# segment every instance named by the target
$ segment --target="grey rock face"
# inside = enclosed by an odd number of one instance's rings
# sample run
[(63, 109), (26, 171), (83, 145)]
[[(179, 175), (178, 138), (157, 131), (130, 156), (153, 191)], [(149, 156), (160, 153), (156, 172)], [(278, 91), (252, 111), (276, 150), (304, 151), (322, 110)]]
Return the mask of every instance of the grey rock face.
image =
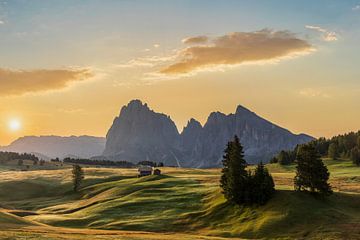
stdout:
[(70, 155), (74, 157), (81, 158), (89, 158), (95, 155), (103, 154), (102, 153), (105, 147), (105, 138), (100, 137), (84, 136), (72, 136), (68, 137), (52, 136), (27, 136), (20, 138), (10, 144), (9, 146), (3, 147), (0, 150), (5, 151), (34, 153), (39, 156), (43, 159), (50, 158), (63, 158)]
[(186, 167), (216, 167), (221, 166), (221, 160), (226, 143), (234, 137), (234, 135), (238, 135), (244, 147), (246, 160), (250, 163), (263, 162), (269, 161), (270, 157), (282, 150), (292, 149), (298, 144), (304, 143), (312, 140), (313, 138), (305, 134), (296, 135), (260, 117), (242, 106), (238, 106), (235, 113), (227, 115), (219, 112), (215, 112), (211, 113), (203, 127), (196, 119), (191, 119), (180, 135), (173, 121), (167, 116), (150, 110), (147, 105), (138, 100), (133, 100), (127, 106), (123, 107), (119, 116), (115, 120), (107, 135), (106, 147), (104, 152), (104, 156), (113, 160), (124, 160), (134, 162), (146, 160), (158, 162), (163, 162), (168, 165), (176, 165)]
[(123, 160), (130, 161), (135, 163), (146, 160), (150, 161), (163, 162), (169, 165), (178, 165), (178, 158), (177, 160), (178, 150), (176, 149), (179, 139), (179, 134), (175, 124), (168, 116), (160, 113), (156, 113), (148, 108), (147, 104), (142, 104), (141, 100), (133, 100), (126, 106), (122, 107), (119, 117), (116, 117), (112, 126), (108, 132), (106, 138), (106, 147), (103, 155), (112, 160)]
[(313, 138), (304, 134), (296, 135), (287, 130), (280, 127), (256, 115), (256, 114), (241, 106), (238, 106), (235, 114), (226, 115), (218, 112), (211, 113), (196, 144), (193, 148), (197, 149), (195, 157), (193, 155), (192, 164), (196, 167), (215, 167), (221, 165), (222, 154), (225, 147), (226, 143), (236, 135), (239, 137), (241, 142), (244, 147), (245, 157), (248, 163), (256, 163), (261, 161), (266, 162), (275, 154), (282, 150), (292, 149), (298, 144), (304, 143), (312, 140)]

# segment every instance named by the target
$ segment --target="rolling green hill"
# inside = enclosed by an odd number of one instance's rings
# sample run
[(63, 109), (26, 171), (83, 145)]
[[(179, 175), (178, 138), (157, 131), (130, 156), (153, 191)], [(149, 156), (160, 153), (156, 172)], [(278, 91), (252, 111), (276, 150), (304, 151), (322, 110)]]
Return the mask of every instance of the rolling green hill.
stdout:
[[(142, 231), (148, 232), (138, 239), (156, 239), (166, 238), (166, 234), (175, 233), (174, 239), (181, 234), (181, 239), (209, 236), (224, 238), (230, 237), (252, 239), (301, 239), (305, 238), (318, 239), (360, 239), (360, 168), (354, 167), (348, 160), (325, 160), (331, 173), (331, 182), (335, 191), (334, 195), (326, 199), (319, 199), (304, 193), (296, 193), (292, 191), (292, 181), (295, 166), (282, 166), (275, 164), (267, 165), (274, 177), (278, 190), (273, 199), (265, 206), (242, 207), (229, 205), (223, 197), (218, 186), (219, 169), (211, 169), (207, 170), (164, 168), (162, 176), (152, 176), (137, 178), (135, 169), (85, 168), (86, 179), (80, 193), (74, 194), (71, 190), (70, 173), (69, 169), (22, 172), (5, 171), (0, 174), (0, 205), (8, 210), (4, 216), (11, 217), (19, 227), (23, 222), (42, 225), (42, 235), (53, 234), (54, 239), (62, 239), (57, 231), (71, 231), (74, 236), (85, 229), (94, 229), (83, 234), (95, 234), (100, 240), (102, 235), (96, 231), (114, 230), (119, 239), (137, 239), (135, 235)], [(37, 226), (27, 229), (26, 234), (35, 234)], [(9, 221), (0, 214), (0, 223)], [(0, 231), (5, 237), (10, 231)], [(121, 237), (125, 230), (128, 235)]]

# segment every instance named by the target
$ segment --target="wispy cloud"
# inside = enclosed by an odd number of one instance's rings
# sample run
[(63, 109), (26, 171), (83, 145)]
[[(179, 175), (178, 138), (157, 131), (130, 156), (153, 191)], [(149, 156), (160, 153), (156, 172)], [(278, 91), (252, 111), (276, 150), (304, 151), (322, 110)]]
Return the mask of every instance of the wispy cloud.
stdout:
[[(278, 61), (285, 58), (291, 58), (300, 55), (307, 54), (315, 50), (306, 40), (299, 38), (289, 31), (274, 31), (267, 29), (253, 32), (235, 32), (209, 40), (209, 44), (203, 45), (203, 44), (195, 46), (187, 47), (179, 51), (176, 55), (176, 62), (160, 70), (160, 73), (168, 75), (184, 74), (188, 74), (192, 72), (206, 69), (212, 71), (224, 66), (233, 66), (245, 63), (261, 63)], [(193, 38), (188, 38), (185, 42), (191, 42)]]
[(336, 41), (338, 40), (338, 36), (336, 32), (332, 31), (328, 31), (328, 30), (318, 26), (308, 25), (306, 25), (305, 28), (316, 31), (322, 33), (322, 39), (325, 41), (331, 42), (332, 41)]
[(93, 76), (93, 73), (88, 69), (63, 69), (49, 70), (45, 69), (33, 70), (16, 70), (0, 68), (0, 96), (17, 95), (21, 95), (27, 93), (61, 89), (67, 87), (70, 83), (75, 82), (82, 81), (89, 78)]
[(176, 56), (172, 55), (170, 56), (151, 56), (134, 59), (127, 62), (123, 64), (118, 64), (113, 66), (113, 67), (122, 68), (144, 67), (154, 67), (160, 64), (171, 61), (175, 60)]
[(182, 40), (182, 43), (187, 44), (196, 44), (207, 43), (209, 39), (209, 37), (205, 36), (197, 36), (193, 37), (189, 37)]
[(357, 5), (353, 7), (352, 10), (355, 11), (359, 11), (360, 9), (360, 5)]
[(57, 109), (57, 111), (62, 113), (69, 114), (76, 114), (84, 112), (85, 110), (81, 108), (67, 108), (69, 109), (64, 108), (61, 108)]
[(321, 90), (312, 88), (307, 88), (299, 91), (299, 93), (301, 96), (315, 98), (330, 98), (331, 96), (327, 93)]

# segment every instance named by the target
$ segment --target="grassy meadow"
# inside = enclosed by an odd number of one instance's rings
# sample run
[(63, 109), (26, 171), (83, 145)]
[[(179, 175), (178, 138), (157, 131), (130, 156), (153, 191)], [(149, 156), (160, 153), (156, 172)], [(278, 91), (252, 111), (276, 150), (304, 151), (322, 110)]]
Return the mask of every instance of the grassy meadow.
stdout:
[(219, 189), (220, 169), (192, 169), (162, 168), (163, 175), (137, 178), (137, 169), (101, 168), (85, 168), (85, 179), (79, 193), (72, 192), (71, 173), (69, 166), (48, 167), (47, 169), (34, 169), (27, 171), (12, 170), (4, 166), (0, 167), (0, 239), (7, 239), (215, 239), (235, 238), (244, 239), (360, 239), (360, 169), (352, 165), (349, 161), (323, 159), (331, 174), (331, 183), (335, 192), (330, 198), (320, 199), (304, 193), (293, 192), (294, 165), (282, 166), (275, 164), (267, 165), (275, 180), (277, 191), (273, 199), (264, 206), (234, 206), (227, 204)]

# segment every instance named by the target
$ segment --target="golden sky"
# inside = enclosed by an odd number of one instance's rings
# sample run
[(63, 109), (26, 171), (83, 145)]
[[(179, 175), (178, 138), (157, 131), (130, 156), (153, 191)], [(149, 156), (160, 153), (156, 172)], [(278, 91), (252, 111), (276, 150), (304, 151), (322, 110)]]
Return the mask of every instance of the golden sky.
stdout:
[[(0, 82), (0, 145), (5, 145), (23, 135), (85, 135), (104, 136), (121, 107), (133, 99), (140, 99), (156, 111), (171, 115), (180, 132), (191, 116), (204, 124), (211, 111), (230, 113), (240, 104), (273, 122), (296, 133), (306, 133), (316, 137), (334, 135), (360, 129), (359, 122), (360, 90), (358, 62), (359, 42), (359, 14), (353, 5), (341, 3), (336, 7), (323, 0), (306, 13), (296, 10), (302, 3), (284, 4), (281, 9), (274, 5), (261, 6), (255, 3), (231, 1), (227, 5), (215, 4), (201, 9), (201, 2), (181, 1), (152, 5), (147, 2), (106, 2), (91, 1), (79, 3), (68, 1), (50, 4), (43, 1), (35, 1), (30, 4), (18, 1), (7, 3), (0, 1)], [(163, 10), (161, 16), (153, 10)], [(292, 13), (280, 15), (285, 11)], [(130, 12), (144, 13), (134, 15)], [(335, 14), (338, 18), (331, 18)]]

